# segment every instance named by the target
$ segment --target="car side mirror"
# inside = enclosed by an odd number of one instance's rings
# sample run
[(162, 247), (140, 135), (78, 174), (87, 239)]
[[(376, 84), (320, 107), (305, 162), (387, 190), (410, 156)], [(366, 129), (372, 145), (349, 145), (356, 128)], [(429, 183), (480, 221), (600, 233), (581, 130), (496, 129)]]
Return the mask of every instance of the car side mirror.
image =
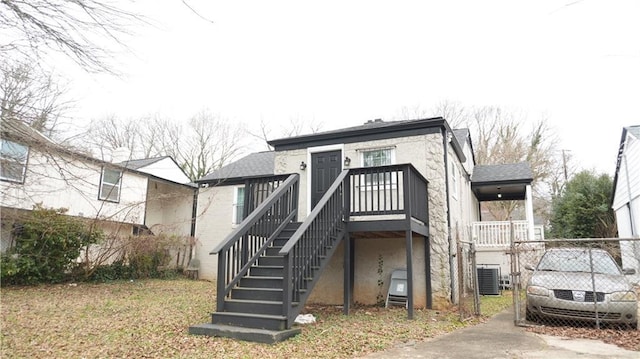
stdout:
[(626, 275), (634, 275), (636, 274), (636, 270), (633, 268), (625, 268), (627, 269), (623, 269), (623, 274)]
[(527, 264), (523, 267), (527, 270), (534, 271), (535, 269), (532, 265), (528, 264)]

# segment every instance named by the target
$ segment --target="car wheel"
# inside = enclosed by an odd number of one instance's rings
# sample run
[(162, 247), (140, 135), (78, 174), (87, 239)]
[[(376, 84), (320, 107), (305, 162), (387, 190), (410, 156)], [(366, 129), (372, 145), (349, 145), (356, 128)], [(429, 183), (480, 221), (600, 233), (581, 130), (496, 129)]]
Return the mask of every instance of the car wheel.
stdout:
[(537, 322), (539, 317), (538, 316), (538, 315), (530, 311), (529, 308), (526, 308), (525, 317), (526, 321), (533, 322)]

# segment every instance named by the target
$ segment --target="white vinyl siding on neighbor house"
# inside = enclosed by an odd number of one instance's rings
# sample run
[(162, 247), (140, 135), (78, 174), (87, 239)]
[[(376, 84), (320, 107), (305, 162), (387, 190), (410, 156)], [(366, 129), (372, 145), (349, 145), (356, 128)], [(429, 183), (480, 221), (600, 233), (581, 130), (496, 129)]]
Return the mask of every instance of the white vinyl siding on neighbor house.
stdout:
[(0, 160), (1, 160), (0, 173), (0, 179), (8, 181), (23, 183), (26, 171), (29, 148), (26, 146), (9, 140), (1, 139)]
[(233, 210), (232, 221), (233, 225), (241, 223), (244, 218), (244, 207), (245, 187), (234, 187), (234, 197)]
[(120, 194), (122, 171), (105, 168), (103, 168), (101, 179), (99, 198), (101, 200), (109, 201), (114, 202), (119, 202), (120, 198)]

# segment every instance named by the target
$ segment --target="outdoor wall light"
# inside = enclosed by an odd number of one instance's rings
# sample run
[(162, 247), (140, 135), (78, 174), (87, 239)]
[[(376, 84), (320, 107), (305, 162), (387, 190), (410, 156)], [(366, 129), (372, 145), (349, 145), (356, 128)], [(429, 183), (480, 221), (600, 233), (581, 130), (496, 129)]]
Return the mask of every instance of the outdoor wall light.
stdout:
[(307, 165), (303, 160), (300, 164), (300, 170), (305, 170), (307, 166)]
[(344, 162), (344, 166), (346, 167), (350, 166), (351, 160), (349, 157), (345, 157)]

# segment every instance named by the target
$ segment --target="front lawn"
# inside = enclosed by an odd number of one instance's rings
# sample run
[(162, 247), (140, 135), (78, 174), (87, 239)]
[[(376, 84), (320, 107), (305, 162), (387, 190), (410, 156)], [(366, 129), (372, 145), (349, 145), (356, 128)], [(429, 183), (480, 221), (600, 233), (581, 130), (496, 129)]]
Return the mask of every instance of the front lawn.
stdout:
[[(8, 358), (216, 358), (309, 358), (340, 358), (360, 356), (370, 352), (383, 350), (401, 342), (422, 340), (477, 322), (477, 320), (460, 323), (458, 314), (452, 311), (416, 310), (414, 321), (406, 320), (406, 311), (402, 308), (357, 307), (349, 317), (343, 316), (341, 307), (323, 306), (308, 306), (305, 311), (316, 316), (318, 323), (304, 326), (302, 334), (287, 341), (273, 345), (244, 342), (227, 339), (188, 335), (188, 326), (211, 321), (209, 313), (215, 308), (215, 283), (177, 279), (173, 280), (159, 280), (125, 281), (100, 284), (87, 283), (30, 287), (2, 287), (1, 300), (1, 358)], [(492, 315), (511, 305), (511, 296), (483, 297), (483, 315)]]

